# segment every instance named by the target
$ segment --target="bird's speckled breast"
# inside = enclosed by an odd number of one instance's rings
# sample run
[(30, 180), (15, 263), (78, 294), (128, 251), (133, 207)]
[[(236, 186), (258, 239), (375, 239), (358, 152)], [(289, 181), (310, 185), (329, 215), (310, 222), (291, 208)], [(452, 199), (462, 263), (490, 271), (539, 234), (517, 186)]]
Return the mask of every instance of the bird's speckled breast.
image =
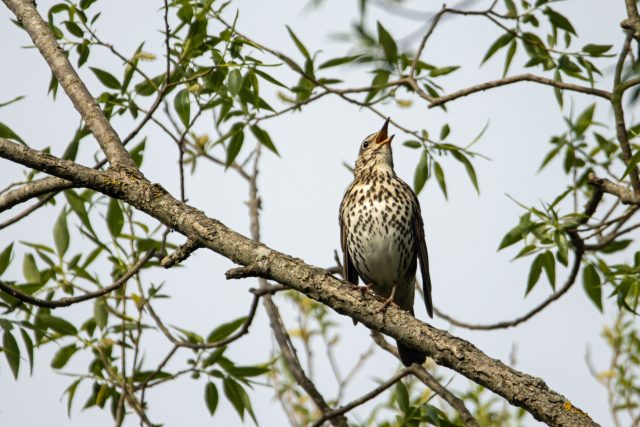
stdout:
[[(403, 285), (414, 279), (416, 268), (416, 259), (415, 246), (410, 228), (413, 213), (409, 203), (402, 203), (400, 192), (394, 187), (399, 184), (384, 179), (366, 183), (355, 183), (352, 195), (345, 203), (342, 219), (348, 230), (347, 246), (356, 270), (365, 282), (372, 285), (375, 292), (388, 297), (394, 285)], [(401, 283), (397, 283), (399, 278)]]

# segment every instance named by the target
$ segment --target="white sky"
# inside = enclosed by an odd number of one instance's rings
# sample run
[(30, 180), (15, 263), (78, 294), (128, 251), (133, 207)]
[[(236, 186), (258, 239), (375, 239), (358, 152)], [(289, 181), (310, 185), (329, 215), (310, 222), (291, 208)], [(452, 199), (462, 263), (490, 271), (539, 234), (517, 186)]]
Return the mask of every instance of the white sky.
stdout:
[[(552, 292), (543, 279), (527, 299), (523, 298), (530, 260), (509, 262), (518, 249), (496, 253), (497, 245), (522, 212), (505, 194), (529, 205), (551, 200), (568, 182), (557, 163), (540, 174), (535, 173), (549, 146), (549, 137), (565, 130), (551, 88), (521, 83), (451, 102), (448, 115), (420, 104), (404, 110), (389, 104), (384, 111), (409, 128), (425, 127), (435, 136), (445, 122), (452, 126), (451, 140), (464, 146), (490, 121), (490, 127), (475, 148), (492, 161), (475, 161), (482, 195), (477, 196), (459, 163), (444, 160), (450, 199), (445, 201), (435, 183), (430, 182), (420, 196), (425, 222), (436, 306), (459, 319), (483, 324), (520, 316)], [(343, 193), (351, 178), (341, 162), (353, 163), (362, 138), (380, 127), (380, 119), (332, 97), (326, 97), (297, 113), (264, 122), (282, 156), (264, 155), (259, 182), (263, 200), (262, 235), (267, 245), (321, 267), (333, 265), (333, 250), (340, 246), (336, 212)], [(603, 316), (591, 305), (578, 282), (565, 297), (525, 324), (509, 331), (477, 332), (452, 328), (439, 318), (429, 323), (469, 340), (492, 357), (507, 361), (513, 345), (517, 346), (517, 369), (540, 377), (603, 425), (610, 424), (604, 390), (589, 374), (584, 358), (586, 346), (591, 346), (595, 365), (605, 369), (609, 354), (599, 332), (613, 314), (612, 304)], [(9, 10), (0, 7), (0, 57), (4, 58), (0, 73), (0, 102), (25, 94), (28, 99), (0, 110), (0, 122), (6, 123), (34, 147), (51, 146), (54, 154), (61, 154), (80, 120), (61, 90), (56, 101), (45, 98), (50, 72), (35, 50), (19, 49), (28, 43), (26, 35), (9, 22)], [(164, 289), (173, 299), (156, 304), (166, 322), (206, 333), (220, 323), (247, 313), (252, 281), (226, 282), (223, 274), (232, 264), (211, 252), (201, 251), (184, 263), (185, 268), (147, 273), (149, 280), (167, 282)], [(331, 41), (327, 34), (346, 30), (356, 15), (356, 2), (327, 1), (319, 10), (307, 11), (299, 1), (252, 2), (247, 0), (233, 3), (240, 11), (239, 30), (248, 36), (300, 59), (283, 24), (290, 24), (311, 51), (321, 50), (323, 60), (346, 53), (345, 46)], [(0, 425), (22, 427), (49, 425), (102, 425), (110, 423), (110, 414), (96, 410), (79, 411), (89, 393), (88, 387), (79, 389), (72, 418), (67, 419), (62, 393), (71, 380), (52, 371), (49, 365), (55, 346), (37, 352), (34, 373), (30, 378), (24, 364), (18, 382), (13, 379), (4, 360), (0, 364)], [(463, 69), (442, 80), (448, 92), (502, 76), (502, 55), (478, 69), (487, 47), (500, 33), (482, 18), (452, 18), (440, 25), (425, 51), (425, 61), (440, 65), (463, 65)], [(245, 184), (233, 174), (202, 162), (196, 175), (187, 177), (188, 202), (234, 229), (248, 235)], [(162, 55), (160, 1), (144, 0), (131, 2), (110, 0), (98, 26), (100, 35), (129, 56), (143, 39), (146, 50)], [(183, 379), (149, 393), (150, 418), (167, 426), (202, 425), (210, 421), (203, 399), (204, 382)], [(623, 37), (617, 24), (624, 18), (624, 3), (583, 0), (563, 4), (584, 43), (620, 44)], [(177, 195), (177, 170), (174, 144), (150, 124), (142, 134), (149, 137), (142, 172)], [(246, 364), (266, 361), (271, 343), (266, 317), (261, 309), (248, 336), (232, 347), (230, 354)], [(0, 231), (0, 249), (13, 240), (50, 240), (50, 227), (60, 208), (37, 212), (17, 226)], [(349, 319), (339, 317), (344, 338), (337, 355), (349, 366), (369, 344), (368, 332), (361, 326), (353, 328)], [(368, 364), (360, 379), (347, 390), (347, 401), (372, 388), (371, 378), (386, 378), (398, 366), (382, 353)], [(270, 390), (258, 388), (252, 402), (263, 426), (285, 424), (284, 417)], [(397, 173), (411, 184), (419, 153), (397, 144), (394, 153)], [(319, 389), (331, 399), (336, 387), (324, 360), (316, 366)], [(417, 23), (386, 17), (383, 24), (395, 37), (411, 33)], [(213, 421), (225, 425), (240, 425), (239, 418), (224, 398)], [(95, 47), (89, 64), (109, 70), (120, 65), (103, 50)], [(151, 338), (147, 350), (147, 361), (160, 360), (169, 348), (163, 338)], [(90, 315), (91, 304), (60, 310), (56, 314), (78, 322)], [(2, 161), (0, 180), (3, 185), (20, 177), (18, 170)], [(65, 371), (83, 372), (89, 359), (77, 354)], [(81, 145), (82, 160), (88, 163), (96, 147), (89, 137)], [(593, 101), (584, 95), (570, 95), (579, 111)], [(99, 86), (86, 66), (81, 73), (95, 94)], [(113, 122), (122, 136), (133, 127), (129, 119)], [(610, 110), (601, 105), (596, 114), (600, 121), (612, 123)], [(43, 16), (53, 2), (43, 0), (37, 3)], [(524, 61), (521, 52), (515, 57), (512, 75)], [(172, 366), (178, 367), (189, 355), (185, 350)], [(72, 247), (79, 251), (85, 247), (77, 235)], [(417, 305), (416, 316), (426, 320), (424, 307)], [(288, 319), (292, 316), (289, 304), (280, 304)], [(558, 271), (558, 283), (563, 283), (566, 271)], [(133, 415), (125, 425), (138, 425)], [(9, 271), (19, 278), (19, 267)], [(463, 388), (465, 382), (456, 382), (454, 387)], [(406, 139), (398, 131), (398, 143)], [(526, 425), (538, 425), (529, 417)], [(212, 131), (202, 126), (197, 133)], [(440, 369), (448, 379), (451, 371)]]

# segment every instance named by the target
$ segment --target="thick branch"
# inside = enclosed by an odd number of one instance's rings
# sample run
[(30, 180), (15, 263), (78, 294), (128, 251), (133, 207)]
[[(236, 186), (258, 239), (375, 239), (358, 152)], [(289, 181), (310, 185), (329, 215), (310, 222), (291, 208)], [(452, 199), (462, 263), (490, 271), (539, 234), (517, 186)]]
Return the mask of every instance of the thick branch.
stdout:
[(640, 38), (640, 15), (637, 8), (636, 0), (625, 0), (625, 2), (627, 13), (627, 19), (623, 20), (620, 24), (622, 28), (632, 31), (635, 38)]
[(17, 19), (25, 29), (48, 64), (51, 70), (94, 136), (112, 166), (128, 168), (132, 171), (138, 171), (136, 166), (129, 154), (123, 146), (117, 134), (69, 61), (63, 49), (57, 42), (49, 26), (39, 14), (35, 6), (35, 2), (27, 0), (3, 0), (6, 5), (15, 15)]
[(56, 300), (43, 300), (22, 292), (0, 280), (0, 290), (23, 302), (31, 304), (40, 307), (53, 309), (68, 306), (103, 296), (121, 287), (135, 274), (136, 274), (153, 255), (153, 251), (149, 251), (145, 256), (138, 261), (135, 265), (112, 284), (99, 290), (74, 297), (66, 297)]
[(506, 85), (524, 81), (533, 82), (551, 86), (558, 88), (587, 94), (600, 97), (611, 101), (612, 94), (607, 91), (559, 81), (527, 73), (508, 77), (483, 83), (445, 95), (436, 98), (430, 103), (429, 108), (437, 107), (453, 100), (478, 92)]
[(636, 195), (632, 189), (626, 186), (621, 185), (604, 178), (598, 178), (595, 174), (591, 173), (588, 178), (591, 184), (592, 184), (599, 188), (606, 193), (616, 196), (623, 204), (632, 205), (640, 205), (640, 196)]
[(261, 261), (269, 263), (268, 277), (364, 324), (371, 329), (381, 331), (406, 345), (424, 352), (437, 363), (453, 370), (502, 396), (512, 404), (523, 408), (539, 420), (553, 426), (593, 426), (597, 425), (587, 414), (577, 409), (563, 396), (552, 390), (540, 379), (517, 371), (486, 355), (472, 344), (422, 322), (394, 305), (388, 306), (369, 293), (363, 294), (353, 287), (329, 275), (322, 269), (308, 265), (299, 259), (286, 255), (245, 237), (216, 220), (207, 217), (203, 212), (177, 200), (159, 185), (115, 171), (107, 173), (93, 170), (0, 138), (0, 157), (73, 181), (77, 184), (124, 201), (184, 235), (198, 240), (206, 247), (240, 265), (254, 265)]

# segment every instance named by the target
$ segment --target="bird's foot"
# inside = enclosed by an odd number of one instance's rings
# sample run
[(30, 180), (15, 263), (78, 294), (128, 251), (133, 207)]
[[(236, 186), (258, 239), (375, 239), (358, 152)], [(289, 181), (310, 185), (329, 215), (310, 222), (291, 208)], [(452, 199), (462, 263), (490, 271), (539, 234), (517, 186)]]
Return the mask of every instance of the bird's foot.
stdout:
[(394, 303), (394, 299), (395, 293), (397, 286), (394, 286), (392, 289), (390, 296), (384, 301), (382, 311), (385, 312), (388, 306)]

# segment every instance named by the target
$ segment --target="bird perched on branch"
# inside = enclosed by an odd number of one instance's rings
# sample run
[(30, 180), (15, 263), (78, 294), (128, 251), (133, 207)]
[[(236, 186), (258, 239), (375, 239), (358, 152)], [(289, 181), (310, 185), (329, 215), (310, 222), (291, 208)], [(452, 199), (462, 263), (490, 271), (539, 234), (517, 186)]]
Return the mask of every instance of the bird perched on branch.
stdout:
[[(433, 317), (428, 257), (420, 207), (416, 194), (394, 171), (391, 145), (394, 135), (388, 136), (388, 118), (380, 131), (366, 137), (361, 145), (355, 167), (354, 180), (347, 190), (341, 203), (339, 215), (341, 234), (341, 246), (343, 254), (343, 278), (356, 286), (359, 278), (378, 295), (386, 298), (386, 304), (394, 303), (413, 314), (414, 294), (417, 263), (420, 264), (425, 302), (428, 315)], [(405, 366), (423, 363), (427, 357), (424, 353), (397, 342), (400, 359)]]

